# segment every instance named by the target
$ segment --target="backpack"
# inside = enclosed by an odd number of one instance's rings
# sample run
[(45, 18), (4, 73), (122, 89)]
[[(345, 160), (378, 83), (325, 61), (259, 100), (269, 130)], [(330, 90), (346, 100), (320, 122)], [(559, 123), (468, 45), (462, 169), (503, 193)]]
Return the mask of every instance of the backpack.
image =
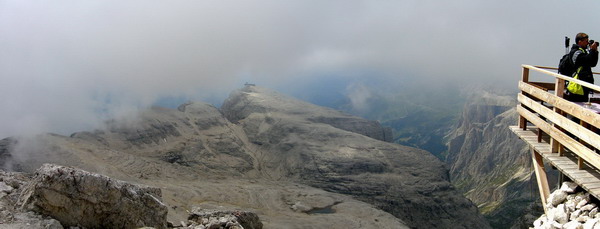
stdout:
[(571, 77), (576, 70), (576, 68), (573, 62), (571, 57), (574, 52), (573, 50), (568, 53), (564, 55), (563, 56), (560, 60), (558, 68), (558, 73), (566, 76), (570, 76)]

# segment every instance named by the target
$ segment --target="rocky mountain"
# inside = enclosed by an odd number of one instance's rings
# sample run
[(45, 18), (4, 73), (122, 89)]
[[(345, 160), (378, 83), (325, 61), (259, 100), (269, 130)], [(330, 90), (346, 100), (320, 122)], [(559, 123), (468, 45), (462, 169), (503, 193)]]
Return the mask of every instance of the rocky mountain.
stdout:
[[(454, 188), (447, 182), (448, 178), (444, 164), (425, 151), (379, 141), (372, 141), (362, 135), (350, 132), (338, 132), (335, 127), (327, 123), (315, 123), (314, 120), (327, 120), (322, 118), (340, 113), (298, 101), (293, 101), (278, 94), (256, 88), (247, 88), (233, 93), (223, 105), (222, 110), (228, 119), (241, 125), (250, 140), (256, 144), (260, 152), (271, 152), (264, 159), (265, 163), (264, 167), (268, 170), (303, 183), (329, 191), (351, 195), (387, 211), (404, 220), (412, 227), (449, 227), (458, 228), (462, 226), (467, 228), (484, 227), (485, 223), (471, 221), (479, 221), (476, 211), (469, 202), (456, 195)], [(470, 214), (466, 212), (470, 212), (477, 217), (468, 217), (467, 225), (455, 220)], [(444, 203), (446, 198), (452, 199), (453, 204)], [(308, 107), (313, 112), (306, 112)], [(435, 215), (435, 220), (428, 220)]]
[(516, 125), (518, 116), (516, 112), (516, 96), (482, 92), (468, 99), (456, 128), (447, 137), (448, 154), (446, 160), (450, 167), (450, 174), (453, 184), (478, 206), (494, 228), (509, 228), (514, 224), (519, 224), (518, 219), (532, 209), (529, 205), (539, 200), (537, 186), (531, 163), (531, 158), (527, 145), (507, 128), (511, 125)]
[(68, 137), (54, 134), (48, 134), (30, 138), (10, 138), (0, 141), (0, 163), (5, 170), (31, 172), (46, 162), (76, 167), (126, 181), (161, 188), (163, 201), (170, 208), (167, 217), (172, 223), (182, 221), (192, 208), (215, 209), (240, 209), (257, 212), (266, 228), (483, 228), (489, 227), (474, 205), (450, 184), (447, 170), (444, 164), (426, 151), (389, 143), (389, 131), (377, 123), (300, 101), (260, 87), (249, 86), (231, 93), (220, 110), (211, 105), (202, 103), (186, 103), (177, 109), (153, 108), (128, 119), (109, 121), (104, 129), (75, 133)]

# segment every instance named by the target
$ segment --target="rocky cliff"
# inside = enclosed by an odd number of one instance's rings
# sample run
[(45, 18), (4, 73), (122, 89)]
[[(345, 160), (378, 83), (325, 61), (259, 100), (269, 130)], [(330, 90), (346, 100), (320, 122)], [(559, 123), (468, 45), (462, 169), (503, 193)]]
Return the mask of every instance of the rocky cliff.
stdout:
[[(260, 167), (271, 177), (289, 179), (333, 192), (347, 194), (374, 205), (391, 213), (403, 220), (411, 227), (424, 228), (482, 228), (487, 226), (481, 219), (472, 204), (457, 193), (448, 182), (448, 177), (444, 164), (429, 153), (421, 150), (380, 141), (373, 141), (363, 135), (338, 129), (336, 123), (324, 122), (315, 122), (315, 120), (334, 120), (334, 117), (345, 116), (339, 112), (305, 103), (262, 88), (248, 87), (233, 93), (223, 104), (222, 111), (230, 121), (237, 123), (242, 127), (249, 139), (263, 156)], [(364, 131), (370, 128), (358, 128)]]
[(488, 226), (472, 203), (463, 197), (449, 182), (446, 166), (427, 152), (382, 141), (388, 140), (386, 130), (375, 122), (364, 120), (290, 98), (266, 89), (250, 86), (231, 94), (221, 109), (202, 103), (187, 103), (176, 109), (153, 108), (130, 118), (108, 122), (105, 129), (75, 133), (68, 137), (52, 134), (41, 135), (34, 138), (11, 138), (0, 141), (0, 164), (6, 169), (30, 172), (47, 162), (63, 165), (73, 166), (126, 181), (161, 188), (164, 203), (169, 207), (168, 220), (179, 223), (195, 207), (218, 210), (224, 207), (254, 211), (258, 213), (266, 228), (487, 228)]
[(461, 117), (455, 130), (451, 132), (447, 138), (448, 153), (446, 160), (450, 167), (450, 173), (453, 183), (471, 200), (478, 205), (481, 211), (495, 228), (510, 228), (520, 216), (524, 215), (529, 204), (538, 200), (537, 187), (531, 167), (531, 160), (526, 144), (507, 128), (511, 125), (516, 125), (518, 116), (515, 109), (516, 100), (514, 95), (502, 95), (483, 92), (469, 98), (465, 106)]

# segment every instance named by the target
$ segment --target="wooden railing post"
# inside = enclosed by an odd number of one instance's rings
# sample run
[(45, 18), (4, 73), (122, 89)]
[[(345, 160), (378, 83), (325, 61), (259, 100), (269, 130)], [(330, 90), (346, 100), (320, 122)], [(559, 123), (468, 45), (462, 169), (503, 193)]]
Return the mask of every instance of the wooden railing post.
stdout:
[(564, 98), (565, 82), (565, 80), (560, 78), (556, 78), (555, 83), (555, 95), (557, 95), (559, 97)]
[(519, 115), (519, 120), (518, 127), (524, 130), (528, 129), (526, 127), (527, 120), (521, 115)]
[[(529, 68), (526, 66), (522, 66), (522, 82), (529, 82)], [(518, 125), (520, 129), (526, 130), (526, 125), (527, 121), (524, 117), (520, 115), (519, 118)], [(523, 93), (522, 91), (521, 93)]]
[(525, 82), (529, 82), (529, 68), (525, 66), (523, 66), (522, 73), (522, 81)]
[(534, 150), (533, 147), (530, 147), (531, 156), (532, 156), (534, 170), (536, 175), (536, 178), (538, 185), (540, 195), (544, 209), (545, 213), (547, 213), (546, 205), (546, 201), (549, 196), (550, 192), (546, 173), (542, 157), (539, 153)]
[[(555, 94), (557, 97), (564, 98), (565, 82), (565, 80), (560, 78), (555, 78)], [(560, 156), (562, 156), (564, 152), (563, 153), (564, 149), (560, 144), (560, 143), (553, 138), (550, 138), (550, 142), (551, 152), (554, 153), (559, 153)], [(563, 111), (556, 107), (553, 108), (556, 113), (560, 115), (563, 115)], [(554, 127), (561, 128), (554, 123), (552, 124)]]

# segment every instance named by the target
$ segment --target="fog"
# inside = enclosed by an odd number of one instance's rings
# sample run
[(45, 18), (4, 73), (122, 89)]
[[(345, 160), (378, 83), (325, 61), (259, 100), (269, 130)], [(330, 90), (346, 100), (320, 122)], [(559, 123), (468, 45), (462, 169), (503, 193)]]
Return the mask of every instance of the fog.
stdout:
[(593, 39), (600, 36), (597, 24), (600, 1), (579, 1), (577, 7), (569, 1), (473, 1), (334, 1), (219, 1), (215, 0), (191, 1), (52, 1), (0, 0), (0, 138), (44, 132), (68, 133), (98, 127), (103, 120), (127, 114), (169, 98), (209, 101), (218, 101), (247, 82), (295, 94), (316, 90), (301, 87), (340, 80), (348, 83), (340, 89), (350, 92), (349, 98), (359, 109), (372, 89), (360, 83), (371, 78), (386, 82), (409, 85), (414, 81), (442, 84), (453, 82), (458, 85), (481, 84), (508, 88), (515, 87), (523, 64), (555, 66), (564, 51), (563, 38), (584, 31)]

